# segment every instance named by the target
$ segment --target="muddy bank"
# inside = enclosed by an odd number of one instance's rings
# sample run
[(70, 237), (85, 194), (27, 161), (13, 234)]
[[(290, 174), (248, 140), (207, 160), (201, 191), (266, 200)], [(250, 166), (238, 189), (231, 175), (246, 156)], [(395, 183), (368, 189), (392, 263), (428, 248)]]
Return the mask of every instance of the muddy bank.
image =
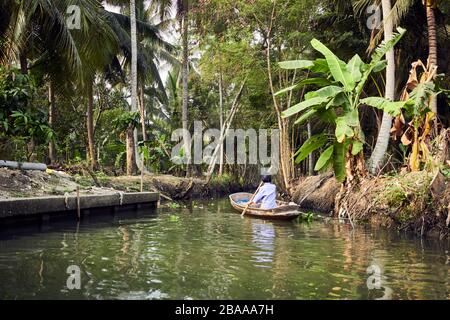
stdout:
[[(67, 172), (55, 170), (39, 171), (32, 170), (28, 171), (13, 170), (5, 168), (0, 168), (0, 200), (3, 199), (55, 195), (71, 195), (75, 194), (78, 187), (80, 194), (95, 194), (110, 193), (115, 191), (140, 192), (140, 176), (125, 176), (113, 177), (100, 173), (80, 175), (81, 174), (68, 174)], [(190, 179), (166, 175), (156, 175), (146, 174), (144, 177), (144, 186), (143, 191), (157, 191), (162, 193), (162, 199), (174, 201), (225, 196), (233, 192), (239, 192), (245, 190), (252, 190), (256, 186), (248, 185), (240, 185), (239, 183), (227, 178), (219, 179), (214, 179), (207, 185), (204, 180), (198, 178)]]
[(442, 238), (449, 238), (450, 214), (450, 180), (439, 172), (431, 173), (422, 171), (393, 176), (386, 176), (375, 179), (363, 181), (359, 188), (346, 194), (340, 202), (353, 220), (364, 221), (390, 228), (394, 228), (400, 231), (411, 231), (420, 236), (429, 236)]
[(333, 173), (326, 173), (316, 176), (302, 177), (294, 182), (294, 188), (291, 190), (292, 194), (292, 200), (298, 204), (304, 209), (326, 214), (330, 214), (333, 212), (335, 203), (335, 198), (340, 189), (340, 185), (334, 178)]
[[(254, 185), (242, 185), (235, 181), (228, 179), (213, 179), (208, 185), (203, 179), (195, 178), (188, 178), (176, 177), (169, 175), (144, 175), (144, 190), (155, 191), (159, 192), (167, 199), (172, 199), (176, 201), (194, 199), (203, 199), (227, 196), (231, 193), (252, 190), (256, 188)], [(118, 190), (129, 191), (140, 191), (140, 176), (133, 177), (123, 176), (121, 177), (109, 177), (104, 181), (104, 185)]]
[(334, 216), (350, 217), (354, 223), (368, 223), (402, 231), (411, 231), (420, 236), (429, 236), (442, 238), (449, 238), (450, 216), (450, 179), (439, 172), (430, 173), (422, 171), (390, 176), (383, 176), (363, 180), (360, 185), (346, 192), (339, 201), (339, 207), (342, 211), (335, 210), (336, 198), (341, 189), (331, 173), (299, 179), (296, 183), (293, 192), (293, 200), (306, 210), (310, 210)]

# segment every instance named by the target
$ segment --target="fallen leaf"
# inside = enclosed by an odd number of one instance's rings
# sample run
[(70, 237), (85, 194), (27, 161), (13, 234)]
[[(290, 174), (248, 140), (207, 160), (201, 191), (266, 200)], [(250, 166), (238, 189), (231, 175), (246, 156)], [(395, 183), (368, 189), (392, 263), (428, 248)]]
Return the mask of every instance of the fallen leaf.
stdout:
[(410, 145), (412, 141), (407, 137), (407, 132), (406, 132), (402, 135), (401, 140), (402, 144), (406, 146)]

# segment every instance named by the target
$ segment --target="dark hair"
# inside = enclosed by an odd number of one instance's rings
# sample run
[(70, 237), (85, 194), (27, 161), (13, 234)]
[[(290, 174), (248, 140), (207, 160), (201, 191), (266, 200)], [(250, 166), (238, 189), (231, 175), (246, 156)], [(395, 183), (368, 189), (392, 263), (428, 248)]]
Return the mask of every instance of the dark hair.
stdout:
[(262, 181), (265, 183), (271, 183), (272, 180), (271, 175), (263, 175), (262, 177)]

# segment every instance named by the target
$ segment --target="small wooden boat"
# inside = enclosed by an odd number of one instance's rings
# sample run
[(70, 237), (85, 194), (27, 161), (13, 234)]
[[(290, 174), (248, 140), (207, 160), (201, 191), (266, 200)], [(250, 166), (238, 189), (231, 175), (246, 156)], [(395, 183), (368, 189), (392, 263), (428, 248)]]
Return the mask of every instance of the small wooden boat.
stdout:
[[(245, 215), (246, 215), (263, 219), (280, 220), (292, 220), (296, 218), (301, 214), (299, 206), (295, 204), (291, 204), (287, 202), (281, 201), (277, 201), (277, 208), (271, 209), (264, 209), (256, 207), (250, 207), (246, 210)], [(229, 196), (232, 207), (242, 214), (248, 202), (252, 197), (251, 193), (236, 193)]]

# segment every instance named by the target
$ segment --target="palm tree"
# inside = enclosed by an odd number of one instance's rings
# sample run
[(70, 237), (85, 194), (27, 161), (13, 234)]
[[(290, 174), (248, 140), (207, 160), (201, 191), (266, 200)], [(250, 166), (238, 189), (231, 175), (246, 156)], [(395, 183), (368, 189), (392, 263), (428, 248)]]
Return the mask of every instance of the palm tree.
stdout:
[[(136, 0), (129, 0), (130, 16), (130, 25), (131, 47), (131, 69), (130, 73), (131, 79), (131, 111), (134, 112), (137, 110), (137, 59), (137, 31), (136, 8)], [(126, 146), (127, 160), (126, 169), (127, 175), (134, 175), (136, 172), (136, 161), (138, 156), (137, 151), (137, 131), (135, 127), (130, 123), (129, 127), (126, 132)]]
[[(28, 58), (32, 53), (36, 57), (56, 50), (61, 57), (60, 62), (66, 63), (67, 71), (81, 71), (81, 60), (76, 43), (65, 23), (64, 11), (61, 10), (61, 3), (57, 3), (52, 1), (38, 0), (23, 0), (19, 1), (9, 0), (5, 0), (0, 3), (0, 12), (2, 12), (2, 22), (0, 25), (0, 38), (2, 39), (0, 51), (0, 60), (4, 63), (15, 61), (19, 62), (23, 73), (28, 73)], [(90, 2), (85, 5), (91, 5)]]
[[(172, 50), (172, 46), (163, 40), (158, 32), (164, 22), (157, 25), (152, 24), (147, 21), (155, 7), (151, 6), (145, 12), (143, 0), (130, 0), (129, 5), (130, 16), (110, 12), (110, 22), (119, 38), (119, 42), (127, 63), (131, 60), (130, 72), (131, 80), (131, 111), (138, 111), (137, 105), (139, 100), (139, 111), (141, 115), (141, 120), (143, 140), (147, 140), (145, 124), (145, 81), (150, 78), (156, 81), (159, 85), (160, 90), (164, 91), (162, 81), (159, 74), (159, 71), (154, 60), (159, 53), (166, 57), (170, 56), (169, 51)], [(133, 127), (128, 131), (127, 138), (127, 174), (135, 174), (136, 160), (140, 156), (137, 150), (137, 130)], [(111, 0), (106, 2), (125, 8), (129, 0)], [(141, 161), (137, 161), (143, 171), (144, 169)], [(132, 152), (135, 156), (130, 156)]]
[[(431, 66), (437, 68), (438, 66), (438, 57), (437, 52), (438, 48), (437, 41), (436, 22), (435, 15), (435, 10), (437, 6), (437, 0), (424, 0), (424, 4), (426, 7), (426, 11), (428, 30), (429, 52), (429, 62)], [(432, 99), (430, 106), (431, 111), (437, 114), (437, 98), (435, 95)]]
[[(55, 94), (53, 86), (52, 81), (49, 81), (48, 88), (49, 86), (49, 112), (48, 121), (49, 127), (53, 129), (53, 127), (55, 116)], [(50, 141), (49, 144), (48, 156), (49, 158), (50, 164), (54, 164), (56, 161), (56, 154), (55, 145), (53, 141)]]
[[(384, 113), (382, 123), (374, 150), (368, 163), (370, 172), (374, 173), (378, 169), (385, 157), (385, 153), (388, 145), (392, 120), (388, 114)], [(437, 68), (438, 64), (437, 51), (437, 38), (435, 12), (437, 5), (437, 0), (423, 0), (426, 10), (428, 32), (429, 54), (429, 64)], [(385, 24), (385, 38), (390, 32), (390, 28), (396, 25), (408, 14), (410, 10), (419, 0), (396, 0), (390, 11), (386, 12), (385, 8), (389, 8), (389, 4), (383, 0), (382, 2), (384, 19), (388, 18), (388, 24)], [(390, 99), (394, 99), (395, 68), (393, 52), (387, 55), (389, 63), (387, 71), (386, 88), (386, 97)], [(366, 0), (357, 0), (353, 3), (356, 12), (362, 12), (361, 10), (373, 2)], [(437, 98), (433, 97), (430, 103), (430, 109), (437, 115)]]
[[(73, 2), (66, 0), (55, 1), (47, 0), (5, 0), (0, 5), (1, 12), (7, 12), (0, 26), (0, 38), (2, 39), (0, 47), (0, 58), (1, 62), (19, 61), (23, 74), (33, 68), (40, 69), (47, 77), (49, 84), (50, 117), (48, 122), (53, 123), (53, 112), (55, 108), (55, 92), (75, 92), (74, 87), (87, 95), (87, 115), (88, 157), (92, 166), (96, 167), (92, 126), (92, 83), (96, 71), (108, 64), (112, 54), (118, 49), (116, 37), (106, 22), (105, 10), (97, 0), (82, 0), (77, 3), (82, 9), (80, 18), (83, 24), (80, 30), (71, 30), (67, 27), (65, 14), (67, 7)], [(54, 158), (54, 151), (51, 145), (49, 151), (50, 159)], [(100, 51), (98, 43), (103, 43)], [(29, 61), (33, 62), (31, 66), (27, 65)]]
[(162, 20), (166, 17), (170, 16), (172, 7), (175, 6), (176, 12), (176, 16), (178, 17), (182, 40), (182, 63), (181, 72), (182, 92), (181, 117), (183, 132), (184, 150), (187, 161), (186, 172), (187, 177), (191, 175), (191, 164), (192, 160), (191, 153), (191, 145), (188, 130), (188, 106), (189, 102), (188, 87), (189, 65), (189, 33), (188, 35), (189, 27), (189, 6), (196, 2), (193, 0), (155, 0), (151, 2), (154, 8), (158, 8), (159, 13)]
[[(390, 136), (390, 131), (392, 124), (392, 117), (387, 112), (383, 112), (382, 122), (380, 127), (376, 145), (368, 162), (370, 172), (375, 173), (379, 168), (385, 156), (388, 147)], [(395, 101), (395, 69), (396, 71), (394, 49), (391, 49), (386, 55), (388, 63), (386, 71), (386, 80), (385, 97), (391, 101)], [(392, 9), (391, 0), (382, 0), (383, 21), (384, 27), (384, 36), (386, 42), (393, 38), (393, 22), (390, 14)]]
[[(86, 121), (89, 161), (92, 169), (98, 169), (97, 158), (95, 152), (93, 113), (94, 102), (93, 89), (94, 82), (98, 73), (103, 72), (106, 66), (110, 64), (114, 56), (119, 50), (119, 45), (117, 36), (111, 27), (108, 22), (108, 14), (100, 4), (96, 8), (96, 12), (88, 12), (86, 7), (82, 9), (84, 13), (81, 20), (84, 22), (82, 28), (78, 31), (74, 30), (73, 33), (76, 39), (79, 44), (81, 60), (84, 66), (80, 81), (79, 89), (84, 93), (87, 99), (87, 108)], [(98, 43), (103, 43), (100, 51)], [(88, 2), (93, 0), (84, 0)]]
[(178, 1), (179, 5), (179, 9), (178, 10), (180, 18), (180, 25), (182, 29), (182, 73), (182, 86), (183, 90), (182, 97), (182, 125), (183, 131), (184, 149), (187, 161), (186, 173), (188, 177), (190, 175), (191, 155), (191, 145), (188, 133), (188, 86), (189, 64), (188, 30), (189, 17), (188, 14), (189, 13), (188, 8), (188, 0), (181, 0), (183, 1)]
[[(136, 9), (136, 0), (130, 0), (130, 9), (131, 31), (131, 111), (134, 112), (137, 110), (137, 44), (137, 32)], [(127, 154), (134, 153), (137, 161), (137, 150), (136, 146), (137, 138), (137, 132), (136, 128), (130, 127), (127, 131), (127, 150)], [(131, 161), (127, 161), (127, 174), (130, 175), (134, 173), (134, 162), (131, 157)], [(133, 137), (128, 133), (132, 130), (133, 132)], [(132, 139), (134, 141), (128, 141)]]
[[(437, 68), (438, 66), (438, 57), (437, 28), (435, 15), (435, 11), (438, 6), (438, 0), (421, 0), (426, 9), (427, 24), (428, 32), (429, 56), (429, 63)], [(396, 0), (392, 7), (392, 12), (389, 14), (395, 27), (401, 20), (408, 14), (410, 10), (419, 0)], [(362, 12), (361, 10), (373, 2), (372, 0), (355, 0), (354, 3), (355, 11)], [(435, 97), (431, 100), (430, 109), (437, 115), (437, 98)]]
[[(162, 79), (160, 75), (158, 63), (165, 62), (172, 66), (178, 62), (172, 55), (173, 47), (164, 41), (155, 41), (152, 38), (142, 34), (138, 34), (138, 41), (140, 56), (140, 67), (138, 71), (138, 87), (139, 107), (142, 131), (142, 141), (146, 142), (148, 141), (146, 125), (146, 98), (145, 100), (146, 93), (151, 93), (153, 101), (159, 101), (167, 104), (168, 100)], [(137, 16), (138, 20), (147, 22), (155, 26), (156, 30), (162, 30), (166, 28), (170, 21), (163, 18), (160, 22), (156, 23), (157, 7), (151, 6), (145, 10), (145, 1), (139, 0), (137, 8)], [(141, 163), (141, 190), (143, 182), (143, 174), (145, 169), (144, 156), (142, 156)], [(146, 85), (152, 86), (146, 91)]]

